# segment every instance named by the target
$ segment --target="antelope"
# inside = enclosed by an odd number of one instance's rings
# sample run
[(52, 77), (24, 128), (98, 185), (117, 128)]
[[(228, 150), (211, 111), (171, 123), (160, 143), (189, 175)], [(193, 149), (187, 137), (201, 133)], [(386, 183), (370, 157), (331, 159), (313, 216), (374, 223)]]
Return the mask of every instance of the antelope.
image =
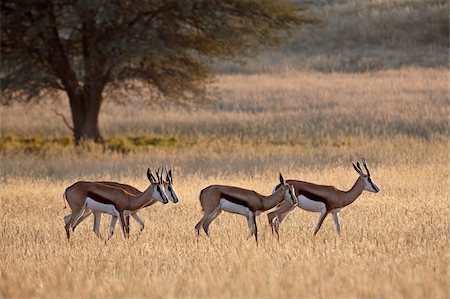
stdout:
[[(380, 190), (373, 182), (365, 160), (361, 159), (367, 174), (364, 174), (359, 163), (355, 164), (351, 163), (359, 176), (352, 188), (347, 191), (342, 191), (332, 186), (318, 185), (308, 182), (293, 180), (285, 181), (295, 187), (297, 199), (297, 206), (304, 210), (312, 212), (321, 212), (313, 235), (316, 235), (320, 228), (324, 220), (329, 213), (332, 213), (338, 236), (341, 237), (341, 232), (338, 213), (346, 206), (350, 205), (361, 195), (364, 190), (371, 192), (376, 193)], [(288, 213), (296, 207), (291, 205), (283, 201), (278, 207), (278, 209), (268, 214), (268, 220), (269, 224), (276, 233), (279, 239), (279, 226)], [(279, 184), (274, 190), (280, 188)]]
[(222, 210), (228, 212), (242, 215), (246, 217), (250, 233), (250, 238), (253, 234), (258, 245), (258, 240), (256, 220), (256, 216), (260, 213), (271, 209), (285, 200), (286, 205), (291, 206), (297, 203), (294, 187), (286, 183), (280, 172), (279, 176), (280, 182), (280, 188), (271, 195), (267, 196), (262, 195), (252, 190), (244, 189), (236, 187), (224, 185), (212, 185), (207, 187), (200, 192), (199, 198), (204, 214), (195, 227), (198, 238), (201, 226), (209, 238), (208, 228), (212, 221), (220, 214)]
[[(173, 187), (173, 181), (172, 170), (166, 171), (166, 181), (164, 182), (162, 178), (162, 172), (157, 171), (156, 173), (158, 178), (158, 182), (163, 185), (166, 193), (169, 192), (170, 196), (167, 197), (174, 203), (178, 203), (178, 198), (175, 191)], [(144, 223), (137, 214), (138, 211), (133, 211), (129, 214), (141, 225), (140, 231), (144, 230)], [(110, 234), (113, 234), (115, 225), (117, 221), (117, 217), (112, 217), (110, 227)], [(150, 170), (149, 175), (149, 179), (151, 182), (156, 184), (156, 180)], [(152, 205), (157, 202), (154, 200), (148, 203), (144, 206), (142, 208), (148, 207)], [(128, 228), (129, 226), (129, 216), (125, 220)]]
[[(93, 213), (94, 215), (94, 219), (93, 230), (96, 235), (101, 239), (101, 235), (99, 231), (101, 219), (102, 212), (89, 209), (85, 209), (83, 214), (76, 222), (72, 227), (73, 232), (77, 226), (86, 218)], [(100, 182), (93, 182), (95, 183), (99, 183), (108, 185), (113, 187), (122, 189), (135, 196), (141, 194), (142, 192), (134, 187), (124, 184), (113, 182), (109, 182), (104, 181)], [(70, 214), (66, 216), (65, 215), (64, 220), (65, 224), (67, 224), (71, 218), (72, 214)], [(108, 239), (112, 236), (114, 228), (110, 226), (109, 234)], [(131, 215), (138, 221), (143, 221), (135, 214)], [(127, 216), (126, 220), (130, 219)], [(116, 217), (115, 215), (111, 217)], [(112, 221), (114, 219), (111, 219), (111, 223)]]
[[(177, 195), (173, 186), (173, 173), (171, 167), (168, 171), (166, 167), (166, 179), (167, 180), (163, 181), (162, 176), (162, 172), (158, 169), (156, 173), (159, 182), (161, 182), (170, 201), (176, 203), (179, 201)], [(101, 237), (99, 230), (101, 219), (101, 212), (97, 212), (92, 210), (90, 210), (83, 214), (73, 226), (73, 230), (85, 219), (92, 213), (94, 214), (94, 223), (93, 230), (97, 236)], [(133, 195), (140, 195), (142, 192), (134, 187), (129, 185), (115, 182), (105, 181), (99, 181), (95, 183), (100, 183), (109, 185), (118, 188), (122, 189)], [(131, 212), (131, 216), (139, 223), (141, 232), (144, 228), (144, 222), (137, 214), (138, 210), (133, 212)], [(114, 232), (114, 228), (118, 219), (114, 216), (112, 216), (109, 233), (109, 238)], [(150, 170), (148, 174), (148, 177), (151, 183), (157, 184), (157, 181)], [(148, 207), (154, 204), (158, 201), (155, 197), (153, 200), (146, 204), (143, 208)], [(64, 217), (65, 224), (70, 220), (71, 214)], [(129, 217), (126, 217), (125, 219), (127, 227), (129, 227)]]
[[(125, 238), (128, 238), (128, 229), (124, 217), (134, 211), (137, 211), (155, 198), (164, 204), (168, 202), (167, 196), (160, 182), (156, 183), (151, 182), (149, 187), (145, 191), (138, 195), (134, 195), (123, 189), (115, 187), (111, 185), (95, 182), (79, 181), (67, 188), (64, 193), (63, 198), (68, 202), (72, 212), (69, 219), (65, 225), (66, 232), (68, 240), (70, 237), (70, 228), (73, 228), (77, 221), (83, 214), (87, 210), (93, 210), (97, 212), (107, 213), (115, 217), (120, 219), (121, 227)], [(150, 181), (150, 169), (147, 170), (147, 175)], [(111, 229), (107, 239), (111, 237), (112, 233)]]

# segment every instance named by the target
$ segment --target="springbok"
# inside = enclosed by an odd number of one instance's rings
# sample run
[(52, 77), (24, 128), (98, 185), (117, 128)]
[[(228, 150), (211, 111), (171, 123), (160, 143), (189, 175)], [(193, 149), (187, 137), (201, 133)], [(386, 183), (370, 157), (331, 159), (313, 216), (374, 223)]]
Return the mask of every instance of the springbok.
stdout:
[[(150, 182), (149, 186), (145, 191), (138, 195), (133, 195), (123, 189), (102, 183), (94, 182), (79, 181), (67, 188), (64, 193), (63, 198), (68, 202), (72, 212), (69, 219), (65, 225), (66, 232), (68, 240), (70, 237), (70, 230), (86, 210), (92, 210), (103, 213), (107, 213), (120, 219), (122, 230), (125, 238), (128, 238), (128, 229), (124, 217), (132, 212), (140, 209), (155, 198), (164, 204), (168, 202), (167, 196), (160, 182), (156, 183)], [(147, 170), (147, 175), (150, 181), (150, 169)], [(109, 232), (108, 239), (111, 237), (112, 231)]]
[[(173, 186), (173, 172), (171, 168), (168, 171), (166, 167), (166, 179), (167, 180), (163, 181), (162, 176), (162, 172), (158, 169), (156, 173), (159, 182), (161, 182), (170, 201), (174, 203), (179, 202), (178, 197)], [(84, 213), (72, 227), (73, 230), (85, 219), (92, 213), (94, 214), (94, 223), (93, 230), (97, 236), (101, 237), (99, 230), (101, 219), (101, 212), (97, 212), (92, 210), (88, 210), (90, 211)], [(136, 188), (129, 185), (116, 182), (106, 181), (99, 181), (95, 183), (100, 183), (109, 185), (118, 188), (122, 189), (133, 195), (140, 195), (142, 192)], [(137, 211), (132, 211), (131, 216), (140, 224), (140, 231), (144, 230), (144, 221), (138, 216)], [(114, 232), (114, 230), (117, 220), (116, 216), (112, 216), (109, 233), (109, 238)], [(150, 170), (148, 174), (148, 177), (151, 183), (157, 184), (157, 181)], [(158, 202), (157, 198), (153, 198), (153, 200), (146, 204), (143, 208), (148, 207)], [(71, 215), (63, 217), (66, 224), (70, 219)], [(129, 229), (129, 217), (125, 217), (126, 225)]]
[(258, 243), (256, 216), (260, 213), (271, 209), (285, 200), (286, 205), (292, 206), (297, 203), (294, 187), (286, 183), (280, 172), (279, 178), (280, 180), (280, 188), (271, 195), (267, 196), (262, 195), (252, 190), (244, 189), (236, 187), (223, 185), (212, 185), (203, 189), (200, 193), (199, 198), (204, 215), (195, 227), (198, 237), (200, 233), (201, 226), (208, 237), (208, 228), (211, 223), (223, 210), (228, 212), (242, 215), (246, 217), (251, 234), (255, 236), (256, 243)]
[[(83, 215), (78, 219), (74, 225), (72, 225), (72, 230), (74, 231), (76, 227), (90, 215), (93, 213), (94, 215), (94, 219), (93, 230), (96, 235), (101, 239), (101, 235), (99, 229), (101, 220), (102, 212), (89, 209), (85, 209)], [(134, 187), (128, 185), (115, 182), (108, 182), (104, 181), (100, 182), (94, 182), (108, 185), (117, 188), (122, 189), (135, 196), (141, 194), (142, 192)], [(71, 218), (72, 214), (68, 214), (70, 215), (65, 216), (64, 219), (65, 224), (67, 224)], [(112, 236), (114, 229), (110, 224), (109, 234), (108, 235), (108, 240)], [(139, 220), (135, 218), (138, 222), (142, 220), (135, 214), (131, 216), (136, 216)], [(127, 221), (130, 218), (126, 216), (125, 220)], [(127, 226), (130, 225), (126, 221)], [(111, 216), (114, 217), (116, 216)]]
[[(174, 189), (172, 185), (173, 183), (172, 170), (167, 171), (166, 179), (165, 183), (162, 178), (162, 172), (157, 171), (156, 173), (158, 178), (158, 182), (164, 186), (165, 192), (169, 191), (170, 196), (168, 196), (172, 202), (176, 203), (178, 202), (178, 198)], [(137, 214), (138, 211), (131, 211), (130, 213), (133, 217), (141, 226), (141, 232), (144, 228), (144, 223)], [(112, 217), (110, 227), (110, 234), (112, 235), (117, 221), (117, 217)], [(150, 170), (149, 175), (149, 180), (154, 183), (156, 183), (156, 179), (155, 179)], [(141, 208), (144, 208), (154, 204), (157, 201), (153, 200)], [(125, 221), (129, 232), (129, 217), (125, 217)]]
[[(355, 201), (361, 194), (365, 190), (376, 193), (380, 190), (373, 182), (365, 160), (361, 160), (368, 174), (364, 174), (358, 161), (356, 165), (352, 163), (355, 170), (359, 176), (352, 188), (347, 191), (343, 191), (339, 190), (333, 186), (318, 185), (307, 182), (295, 180), (287, 180), (286, 182), (294, 186), (298, 200), (297, 206), (304, 210), (312, 212), (320, 212), (320, 216), (317, 223), (314, 233), (315, 236), (320, 228), (324, 220), (330, 212), (333, 216), (337, 232), (339, 237), (341, 236), (339, 218), (338, 214), (342, 208), (349, 205)], [(268, 220), (269, 224), (276, 233), (279, 239), (279, 226), (288, 213), (296, 207), (291, 205), (283, 201), (278, 207), (278, 209), (268, 214)], [(279, 184), (274, 190), (280, 188)]]

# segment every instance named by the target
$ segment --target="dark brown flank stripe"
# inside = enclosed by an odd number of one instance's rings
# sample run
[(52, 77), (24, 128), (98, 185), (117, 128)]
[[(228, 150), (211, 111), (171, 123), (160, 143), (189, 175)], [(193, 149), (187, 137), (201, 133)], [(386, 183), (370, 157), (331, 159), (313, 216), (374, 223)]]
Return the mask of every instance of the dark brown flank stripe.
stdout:
[(327, 199), (321, 196), (303, 190), (299, 190), (299, 194), (304, 196), (311, 200), (325, 203), (326, 205), (327, 203)]
[(229, 194), (223, 193), (221, 193), (220, 196), (220, 198), (222, 198), (236, 204), (246, 207), (251, 211), (254, 212), (256, 211), (255, 207), (249, 206), (247, 202), (241, 199), (236, 197)]
[(114, 204), (111, 200), (107, 199), (104, 197), (96, 193), (90, 191), (90, 192), (87, 193), (87, 196), (92, 199), (98, 202), (103, 204), (107, 204), (114, 205)]
[(248, 203), (238, 198), (231, 195), (225, 193), (221, 193), (219, 197), (227, 200), (233, 203), (249, 208)]

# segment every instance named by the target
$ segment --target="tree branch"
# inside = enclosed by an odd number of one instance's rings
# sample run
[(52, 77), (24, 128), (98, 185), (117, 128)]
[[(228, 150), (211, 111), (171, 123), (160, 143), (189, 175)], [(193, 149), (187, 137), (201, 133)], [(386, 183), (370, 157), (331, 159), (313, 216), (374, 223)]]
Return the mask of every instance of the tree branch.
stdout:
[(61, 117), (64, 123), (67, 127), (68, 128), (73, 132), (71, 133), (74, 133), (74, 129), (69, 123), (63, 114), (57, 111), (56, 109), (52, 108), (52, 110), (56, 115)]

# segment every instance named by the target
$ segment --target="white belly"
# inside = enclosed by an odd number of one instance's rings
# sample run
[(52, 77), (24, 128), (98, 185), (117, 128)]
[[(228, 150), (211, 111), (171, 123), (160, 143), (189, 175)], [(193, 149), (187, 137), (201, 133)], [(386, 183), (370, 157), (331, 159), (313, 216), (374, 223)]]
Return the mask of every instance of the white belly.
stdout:
[(314, 201), (310, 199), (303, 195), (300, 195), (298, 198), (298, 206), (303, 209), (307, 211), (314, 212), (320, 212), (324, 209), (326, 209), (326, 205), (322, 202), (318, 201)]
[(108, 204), (99, 203), (99, 202), (94, 200), (89, 197), (87, 197), (85, 202), (86, 208), (88, 208), (96, 212), (106, 213), (111, 215), (114, 216), (119, 216), (119, 212), (117, 210), (114, 205)]
[(222, 198), (220, 201), (220, 208), (223, 210), (228, 212), (242, 215), (247, 216), (251, 214), (251, 212), (247, 207), (234, 203)]

